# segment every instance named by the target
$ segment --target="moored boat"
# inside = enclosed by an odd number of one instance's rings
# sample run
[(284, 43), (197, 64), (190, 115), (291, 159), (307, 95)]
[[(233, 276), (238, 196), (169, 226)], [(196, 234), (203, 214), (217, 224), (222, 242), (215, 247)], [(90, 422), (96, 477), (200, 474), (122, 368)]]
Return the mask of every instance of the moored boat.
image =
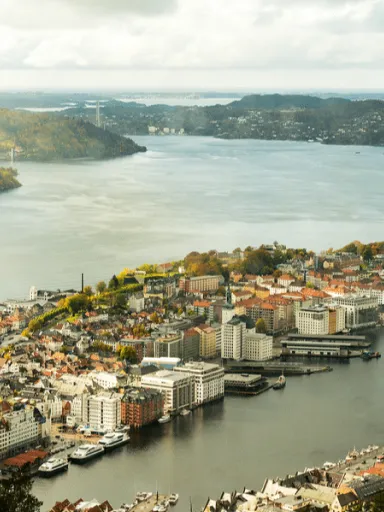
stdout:
[(42, 464), (38, 469), (38, 475), (45, 477), (49, 477), (61, 472), (67, 471), (69, 463), (67, 459), (52, 457)]
[(180, 411), (180, 415), (184, 416), (189, 415), (191, 411), (188, 409), (185, 408)]
[(109, 433), (104, 436), (101, 440), (99, 440), (98, 444), (104, 447), (105, 451), (108, 451), (128, 443), (128, 442), (130, 438), (127, 433), (123, 432), (118, 432), (114, 431), (116, 432)]
[(171, 417), (168, 413), (167, 415), (165, 415), (160, 418), (159, 418), (158, 422), (161, 424), (166, 423), (171, 421)]
[(278, 379), (273, 386), (273, 389), (276, 390), (283, 389), (286, 385), (286, 380), (284, 375), (282, 374)]
[(174, 505), (176, 505), (179, 499), (179, 495), (175, 493), (172, 493), (169, 498), (169, 504), (173, 506)]
[(85, 463), (91, 460), (104, 454), (104, 447), (100, 445), (96, 444), (84, 444), (80, 446), (71, 454), (70, 459), (71, 462), (79, 464)]

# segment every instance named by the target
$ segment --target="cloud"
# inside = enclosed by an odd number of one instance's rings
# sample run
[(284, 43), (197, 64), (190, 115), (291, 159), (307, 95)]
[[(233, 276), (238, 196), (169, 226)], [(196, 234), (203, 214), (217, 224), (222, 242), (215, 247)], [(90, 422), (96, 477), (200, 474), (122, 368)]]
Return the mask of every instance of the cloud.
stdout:
[[(166, 73), (170, 70), (247, 70), (284, 70), (292, 72), (317, 69), (332, 72), (344, 69), (382, 69), (384, 64), (381, 50), (384, 46), (384, 6), (382, 0), (252, 0), (107, 0), (17, 0), (2, 0), (0, 7), (2, 42), (0, 49), (0, 68), (107, 70), (154, 70)], [(8, 17), (4, 4), (9, 10), (12, 3), (13, 15)]]

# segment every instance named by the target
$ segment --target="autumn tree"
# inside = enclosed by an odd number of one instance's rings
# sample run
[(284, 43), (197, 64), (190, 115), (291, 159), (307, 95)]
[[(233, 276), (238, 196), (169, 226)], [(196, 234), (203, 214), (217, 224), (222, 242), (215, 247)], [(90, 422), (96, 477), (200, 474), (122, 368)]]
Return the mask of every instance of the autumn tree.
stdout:
[(99, 281), (96, 285), (96, 291), (100, 294), (104, 292), (105, 292), (106, 288), (106, 283), (103, 281)]
[(108, 288), (111, 290), (116, 290), (119, 286), (119, 282), (116, 276), (117, 275), (113, 275), (110, 281), (109, 280)]
[(89, 297), (93, 295), (93, 290), (91, 286), (89, 285), (88, 285), (84, 287), (83, 293)]
[(256, 332), (259, 333), (266, 333), (267, 330), (265, 321), (263, 318), (259, 318), (256, 322), (255, 327), (256, 325)]
[(373, 258), (373, 253), (372, 249), (370, 245), (366, 245), (363, 249), (362, 252), (362, 256), (364, 261), (367, 262), (371, 261)]
[(80, 311), (84, 311), (88, 309), (90, 305), (89, 297), (87, 295), (79, 293), (67, 298), (66, 304), (69, 311), (72, 315), (79, 313)]
[(128, 361), (131, 363), (136, 363), (137, 361), (137, 355), (136, 351), (133, 347), (129, 346), (122, 346), (119, 355), (121, 359)]

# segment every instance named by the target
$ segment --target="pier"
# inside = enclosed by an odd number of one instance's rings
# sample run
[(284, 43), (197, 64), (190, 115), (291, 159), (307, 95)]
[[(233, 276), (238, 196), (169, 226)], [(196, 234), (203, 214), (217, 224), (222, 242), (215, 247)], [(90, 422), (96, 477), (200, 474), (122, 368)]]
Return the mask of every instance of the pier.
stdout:
[(169, 495), (164, 495), (162, 494), (156, 495), (156, 493), (149, 498), (139, 503), (132, 508), (131, 507), (130, 512), (152, 512), (152, 511), (156, 505), (161, 503), (165, 501), (169, 502)]
[(242, 361), (227, 361), (224, 365), (225, 373), (244, 373), (251, 374), (253, 373), (263, 375), (271, 375), (271, 376), (284, 374), (285, 375), (309, 375), (315, 373), (327, 372), (333, 370), (328, 366), (304, 365), (300, 363), (291, 362), (269, 361), (264, 362)]

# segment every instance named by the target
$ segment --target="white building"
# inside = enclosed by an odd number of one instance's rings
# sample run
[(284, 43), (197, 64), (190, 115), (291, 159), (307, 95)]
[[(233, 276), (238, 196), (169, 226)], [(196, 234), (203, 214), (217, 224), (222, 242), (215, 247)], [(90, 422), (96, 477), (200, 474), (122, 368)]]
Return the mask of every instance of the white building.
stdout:
[(188, 375), (166, 370), (162, 370), (157, 372), (142, 376), (141, 383), (141, 387), (146, 388), (155, 389), (163, 393), (164, 397), (164, 411), (177, 412), (186, 407), (190, 408), (192, 406), (194, 399), (194, 384), (192, 378)]
[(244, 341), (243, 345), (242, 358), (251, 361), (263, 361), (268, 360), (272, 358), (273, 337), (262, 334), (251, 332), (247, 332)]
[(87, 411), (87, 406), (89, 394), (87, 393), (83, 393), (74, 397), (71, 404), (71, 417), (74, 417), (76, 422), (80, 424), (86, 421)]
[(33, 409), (32, 407), (27, 407), (20, 410), (7, 413), (2, 416), (3, 420), (0, 424), (0, 459), (19, 452), (37, 444), (39, 437), (39, 424), (35, 419)]
[(369, 327), (376, 325), (378, 314), (378, 297), (373, 297), (361, 296), (350, 294), (352, 295), (346, 295), (342, 297), (334, 297), (334, 303), (339, 305), (345, 310), (345, 321), (347, 329), (355, 329)]
[(101, 372), (92, 372), (91, 375), (93, 382), (99, 386), (106, 390), (111, 389), (117, 388), (118, 386), (118, 377), (115, 373)]
[(296, 318), (297, 326), (299, 334), (322, 335), (328, 335), (329, 331), (329, 311), (327, 307), (321, 306), (312, 306), (300, 309), (297, 313)]
[(145, 305), (145, 301), (144, 296), (142, 292), (140, 292), (130, 296), (129, 301), (129, 303), (130, 309), (138, 313), (144, 310)]
[(29, 300), (32, 301), (36, 301), (38, 296), (38, 291), (36, 287), (37, 286), (31, 286), (29, 293)]
[(242, 351), (243, 341), (245, 337), (246, 331), (246, 324), (237, 317), (233, 317), (230, 321), (222, 325), (221, 353), (221, 357), (224, 359), (232, 359), (237, 360), (241, 359), (242, 355)]
[(175, 367), (173, 371), (183, 373), (190, 376), (194, 383), (194, 403), (198, 405), (224, 397), (224, 369), (218, 365), (204, 362), (191, 362), (186, 364), (183, 366)]
[(235, 309), (233, 305), (229, 304), (226, 304), (222, 306), (222, 324), (228, 323), (235, 315)]
[(86, 423), (90, 426), (91, 430), (99, 432), (112, 431), (121, 425), (121, 395), (114, 393), (109, 394), (94, 395), (88, 396), (86, 405), (85, 418)]

